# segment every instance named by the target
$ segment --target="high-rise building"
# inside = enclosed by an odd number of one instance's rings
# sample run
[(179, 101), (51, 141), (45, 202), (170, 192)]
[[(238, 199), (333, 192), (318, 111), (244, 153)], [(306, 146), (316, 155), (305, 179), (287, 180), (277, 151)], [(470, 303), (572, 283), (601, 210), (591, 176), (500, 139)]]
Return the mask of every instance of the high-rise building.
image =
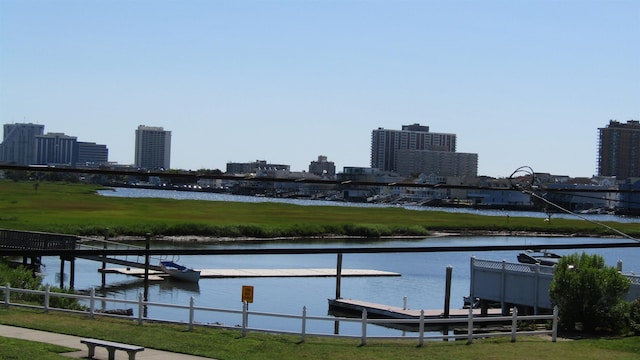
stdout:
[(42, 165), (56, 165), (75, 166), (77, 142), (77, 138), (72, 136), (68, 136), (62, 133), (48, 133), (45, 135), (40, 135), (36, 136), (35, 147), (35, 164)]
[(636, 120), (630, 120), (625, 123), (621, 123), (612, 119), (606, 128), (599, 128), (598, 169), (598, 176), (615, 176), (619, 179), (623, 179), (640, 176), (640, 121)]
[[(436, 133), (429, 132), (429, 127), (416, 124), (411, 125), (403, 125), (401, 130), (391, 130), (380, 128), (373, 130), (372, 134), (371, 149), (371, 167), (381, 170), (399, 172), (399, 163), (407, 153), (430, 151), (455, 153), (456, 149), (456, 134)], [(436, 174), (438, 175), (453, 176), (453, 174)]]
[(44, 134), (44, 125), (28, 123), (19, 123), (17, 124), (4, 124), (3, 142), (0, 148), (0, 161), (8, 163), (13, 163), (21, 165), (30, 165), (35, 163), (35, 150), (36, 136)]
[(139, 168), (148, 169), (170, 169), (170, 164), (171, 136), (171, 131), (166, 131), (161, 127), (152, 127), (140, 125), (135, 132), (135, 166)]
[(460, 177), (477, 177), (478, 154), (472, 153), (447, 152), (443, 151), (419, 150), (398, 150), (397, 173), (406, 176), (416, 176), (421, 173), (427, 175), (451, 176)]

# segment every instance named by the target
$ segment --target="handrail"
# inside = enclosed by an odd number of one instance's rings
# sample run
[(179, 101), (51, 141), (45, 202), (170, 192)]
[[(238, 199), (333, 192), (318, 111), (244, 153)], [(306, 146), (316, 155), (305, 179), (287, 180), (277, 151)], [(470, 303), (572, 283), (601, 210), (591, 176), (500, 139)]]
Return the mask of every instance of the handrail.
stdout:
[[(99, 312), (95, 306), (96, 302), (104, 303), (109, 302), (123, 304), (136, 305), (138, 310), (137, 319), (139, 326), (146, 322), (166, 322), (178, 324), (188, 324), (189, 330), (193, 330), (194, 325), (233, 329), (238, 329), (238, 326), (202, 324), (195, 321), (195, 311), (218, 312), (236, 314), (242, 316), (242, 333), (244, 337), (247, 331), (276, 333), (300, 335), (303, 343), (307, 335), (329, 337), (352, 338), (361, 337), (361, 345), (366, 345), (367, 339), (391, 339), (418, 340), (420, 347), (425, 339), (467, 339), (467, 343), (472, 343), (473, 339), (482, 337), (511, 336), (511, 342), (516, 341), (516, 335), (551, 335), (551, 339), (554, 343), (557, 337), (558, 321), (558, 311), (557, 306), (551, 315), (519, 315), (516, 307), (511, 316), (487, 317), (476, 317), (470, 308), (467, 318), (447, 319), (426, 319), (422, 310), (419, 319), (377, 319), (369, 318), (365, 308), (361, 318), (333, 317), (325, 316), (308, 316), (304, 306), (301, 315), (249, 311), (247, 304), (243, 303), (242, 310), (221, 309), (201, 306), (196, 306), (192, 296), (188, 305), (181, 305), (144, 301), (141, 293), (136, 300), (129, 300), (117, 299), (96, 296), (95, 289), (92, 288), (89, 295), (72, 294), (52, 292), (50, 286), (46, 285), (44, 290), (37, 290), (13, 288), (7, 282), (6, 286), (0, 288), (3, 293), (1, 304), (7, 309), (11, 307), (39, 308), (46, 312), (51, 311), (82, 313), (92, 318), (96, 316), (105, 316), (132, 319), (128, 316)], [(306, 331), (307, 321), (321, 321), (362, 323), (361, 335), (346, 335), (323, 333), (310, 333)], [(250, 316), (263, 316), (281, 318), (298, 319), (301, 323), (301, 332), (295, 332), (290, 330), (253, 328), (248, 325)], [(418, 329), (416, 336), (375, 336), (367, 335), (367, 326), (373, 324), (403, 324), (416, 325)], [(188, 321), (180, 321), (152, 318), (145, 316), (149, 307), (168, 307), (178, 309), (188, 310)], [(466, 335), (425, 335), (425, 326), (430, 326), (466, 322), (468, 331)], [(85, 311), (81, 311), (50, 307), (50, 301), (52, 297), (68, 298), (87, 301), (89, 306)], [(474, 333), (474, 323), (495, 322), (511, 322), (511, 332), (481, 333)], [(525, 320), (551, 320), (553, 325), (550, 330), (518, 331), (517, 322)], [(11, 293), (38, 295), (42, 295), (44, 299), (42, 305), (31, 305), (11, 302)]]

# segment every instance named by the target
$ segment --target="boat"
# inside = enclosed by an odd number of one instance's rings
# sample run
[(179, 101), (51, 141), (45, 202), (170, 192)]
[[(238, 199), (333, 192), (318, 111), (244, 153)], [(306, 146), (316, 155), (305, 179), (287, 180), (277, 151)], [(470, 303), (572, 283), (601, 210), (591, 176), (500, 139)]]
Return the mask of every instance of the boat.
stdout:
[(160, 264), (162, 271), (166, 273), (173, 278), (183, 281), (194, 283), (198, 283), (200, 276), (200, 271), (188, 268), (182, 265), (176, 263), (172, 261), (161, 261)]
[(553, 253), (546, 250), (540, 251), (527, 250), (519, 254), (517, 258), (520, 263), (531, 264), (538, 264), (548, 266), (553, 266), (557, 264), (562, 257), (562, 256)]

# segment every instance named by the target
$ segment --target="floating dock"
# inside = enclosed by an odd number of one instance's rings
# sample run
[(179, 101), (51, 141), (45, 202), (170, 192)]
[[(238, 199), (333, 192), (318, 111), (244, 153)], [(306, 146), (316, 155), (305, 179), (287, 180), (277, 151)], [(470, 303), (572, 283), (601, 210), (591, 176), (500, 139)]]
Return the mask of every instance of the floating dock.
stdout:
[[(332, 268), (307, 268), (305, 269), (195, 269), (201, 271), (200, 278), (248, 278), (271, 277), (337, 277), (337, 270)], [(398, 273), (378, 270), (362, 269), (342, 269), (340, 273), (341, 277), (368, 277), (391, 276), (402, 276)], [(145, 272), (144, 269), (134, 268), (108, 268), (98, 270), (104, 273), (130, 275), (128, 276), (144, 277)], [(149, 280), (159, 281), (169, 275), (161, 271), (149, 270)]]
[[(387, 305), (372, 303), (360, 300), (346, 299), (329, 299), (329, 314), (336, 316), (359, 318), (362, 316), (362, 312), (366, 309), (367, 313), (367, 318), (375, 319), (419, 320), (421, 310), (409, 309)], [(453, 328), (459, 326), (465, 326), (468, 322), (469, 309), (451, 309), (447, 318), (442, 310), (424, 310), (425, 328), (432, 331)], [(409, 331), (417, 331), (418, 327), (418, 323), (384, 323), (380, 326)], [(500, 309), (489, 309), (488, 317), (501, 315)], [(474, 316), (481, 316), (481, 310), (479, 309), (472, 309)]]

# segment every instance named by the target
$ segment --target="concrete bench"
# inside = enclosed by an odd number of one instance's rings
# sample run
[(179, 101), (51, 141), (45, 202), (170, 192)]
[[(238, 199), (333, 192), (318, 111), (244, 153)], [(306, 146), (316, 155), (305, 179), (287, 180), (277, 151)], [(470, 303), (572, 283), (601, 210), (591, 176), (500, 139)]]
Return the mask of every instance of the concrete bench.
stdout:
[(109, 356), (109, 360), (115, 360), (115, 350), (122, 350), (127, 352), (130, 360), (134, 360), (136, 354), (140, 351), (144, 351), (144, 347), (113, 342), (96, 339), (81, 339), (80, 343), (88, 345), (88, 358), (93, 359), (95, 352), (95, 347), (103, 347), (107, 349)]

